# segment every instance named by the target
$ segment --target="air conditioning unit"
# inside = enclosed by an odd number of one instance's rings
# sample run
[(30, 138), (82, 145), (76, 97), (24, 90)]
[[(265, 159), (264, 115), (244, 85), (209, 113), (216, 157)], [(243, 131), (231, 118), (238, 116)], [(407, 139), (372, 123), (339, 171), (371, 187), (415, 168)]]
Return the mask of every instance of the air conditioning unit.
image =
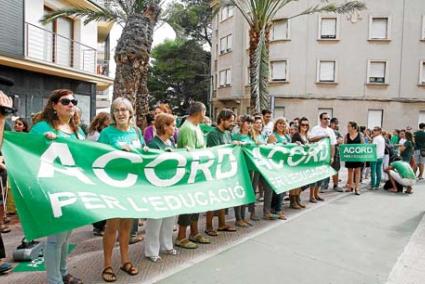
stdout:
[(383, 77), (370, 77), (369, 80), (370, 83), (385, 83), (385, 78)]
[(336, 35), (321, 35), (321, 39), (336, 39)]

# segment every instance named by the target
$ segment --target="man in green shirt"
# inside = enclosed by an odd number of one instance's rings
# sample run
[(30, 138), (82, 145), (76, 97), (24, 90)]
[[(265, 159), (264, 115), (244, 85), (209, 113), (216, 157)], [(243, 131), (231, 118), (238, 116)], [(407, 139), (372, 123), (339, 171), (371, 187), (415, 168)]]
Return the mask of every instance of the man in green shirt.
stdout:
[(390, 179), (392, 185), (391, 192), (398, 192), (397, 188), (397, 184), (407, 188), (406, 193), (412, 193), (412, 186), (415, 184), (416, 178), (415, 174), (410, 166), (408, 162), (402, 161), (395, 161), (390, 164), (390, 166), (385, 169)]
[[(189, 150), (200, 149), (205, 148), (206, 146), (204, 135), (200, 127), (200, 124), (203, 120), (206, 112), (206, 108), (204, 104), (200, 102), (193, 102), (189, 108), (189, 115), (179, 130), (177, 141), (177, 148), (185, 148)], [(199, 214), (183, 214), (179, 216), (178, 221), (179, 229), (176, 241), (176, 246), (188, 249), (195, 249), (199, 246), (195, 243), (208, 244), (210, 243), (209, 239), (201, 235), (198, 230), (198, 224)], [(190, 235), (188, 240), (186, 237), (187, 226), (190, 226)]]
[[(223, 109), (218, 115), (217, 120), (217, 127), (213, 128), (207, 135), (207, 147), (212, 147), (220, 145), (231, 144), (232, 142), (231, 134), (229, 130), (231, 130), (235, 122), (235, 115), (232, 110), (227, 109)], [(213, 218), (216, 213), (219, 220), (218, 231), (236, 232), (236, 229), (230, 226), (225, 224), (225, 208), (217, 211), (211, 211), (207, 212), (206, 219), (206, 229), (205, 233), (211, 236), (218, 236), (217, 232), (213, 228)]]
[(425, 157), (421, 155), (421, 150), (425, 152), (425, 123), (420, 123), (419, 126), (419, 130), (414, 133), (415, 148), (414, 157), (416, 163), (419, 169), (419, 175), (418, 177), (420, 180), (423, 179)]

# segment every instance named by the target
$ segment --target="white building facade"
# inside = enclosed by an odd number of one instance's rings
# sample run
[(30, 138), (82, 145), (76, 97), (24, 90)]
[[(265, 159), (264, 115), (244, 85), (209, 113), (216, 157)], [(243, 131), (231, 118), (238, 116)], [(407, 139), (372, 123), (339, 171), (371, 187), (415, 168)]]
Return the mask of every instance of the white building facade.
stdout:
[[(292, 3), (279, 12), (275, 18), (270, 36), (270, 69), (269, 90), (271, 98), (271, 107), (275, 117), (284, 116), (290, 119), (297, 117), (306, 116), (315, 124), (319, 113), (326, 111), (333, 117), (337, 117), (342, 125), (352, 120), (368, 127), (380, 126), (386, 129), (401, 128), (408, 126), (416, 128), (419, 122), (425, 122), (425, 0), (365, 0), (368, 9), (350, 16), (330, 14), (318, 14), (289, 19), (293, 15), (318, 2), (317, 0), (305, 0), (296, 3)], [(231, 108), (239, 114), (245, 113), (249, 107), (248, 44), (248, 26), (236, 8), (225, 8), (213, 20), (213, 44), (212, 55), (213, 93), (212, 97), (214, 114), (224, 107)]]

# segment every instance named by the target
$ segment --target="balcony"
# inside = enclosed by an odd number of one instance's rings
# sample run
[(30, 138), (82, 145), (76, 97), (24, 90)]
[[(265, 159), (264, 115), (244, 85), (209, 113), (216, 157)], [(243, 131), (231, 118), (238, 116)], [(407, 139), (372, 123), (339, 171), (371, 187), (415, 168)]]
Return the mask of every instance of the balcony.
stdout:
[(108, 76), (109, 65), (107, 61), (97, 61), (97, 51), (96, 49), (56, 33), (42, 28), (29, 23), (25, 23), (25, 57), (30, 59), (73, 69), (77, 71), (106, 76)]

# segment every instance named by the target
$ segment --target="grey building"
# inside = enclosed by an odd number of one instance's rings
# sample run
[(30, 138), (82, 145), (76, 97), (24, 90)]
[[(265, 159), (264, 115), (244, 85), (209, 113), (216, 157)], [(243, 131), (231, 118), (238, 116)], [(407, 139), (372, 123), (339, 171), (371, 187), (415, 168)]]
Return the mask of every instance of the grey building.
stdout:
[[(271, 31), (270, 56), (270, 85), (271, 106), (275, 117), (282, 116), (292, 119), (296, 117), (307, 116), (314, 124), (320, 112), (327, 111), (334, 117), (338, 117), (343, 128), (348, 121), (353, 120), (368, 127), (381, 126), (386, 129), (401, 128), (408, 126), (417, 127), (418, 122), (425, 122), (425, 0), (366, 0), (367, 10), (349, 16), (330, 14), (318, 14), (289, 19), (289, 17), (320, 1), (314, 0), (304, 0), (289, 5), (277, 14)], [(245, 113), (249, 105), (248, 50), (248, 26), (236, 8), (224, 8), (213, 20), (213, 39), (212, 62), (213, 85), (212, 100), (215, 113), (225, 106), (239, 113)]]
[(109, 46), (109, 33), (112, 23), (94, 22), (85, 25), (81, 19), (73, 17), (63, 17), (43, 26), (39, 21), (43, 15), (57, 9), (76, 7), (83, 7), (99, 11), (100, 7), (96, 2), (87, 0), (13, 0), (0, 0), (0, 63), (0, 74), (15, 80), (15, 87), (1, 89), (17, 97), (18, 115), (31, 121), (31, 114), (41, 111), (51, 91), (60, 88), (66, 88), (72, 90), (79, 101), (78, 105), (82, 112), (82, 122), (87, 124), (96, 113), (96, 106), (97, 94), (101, 94), (112, 85), (113, 79), (108, 76)]

